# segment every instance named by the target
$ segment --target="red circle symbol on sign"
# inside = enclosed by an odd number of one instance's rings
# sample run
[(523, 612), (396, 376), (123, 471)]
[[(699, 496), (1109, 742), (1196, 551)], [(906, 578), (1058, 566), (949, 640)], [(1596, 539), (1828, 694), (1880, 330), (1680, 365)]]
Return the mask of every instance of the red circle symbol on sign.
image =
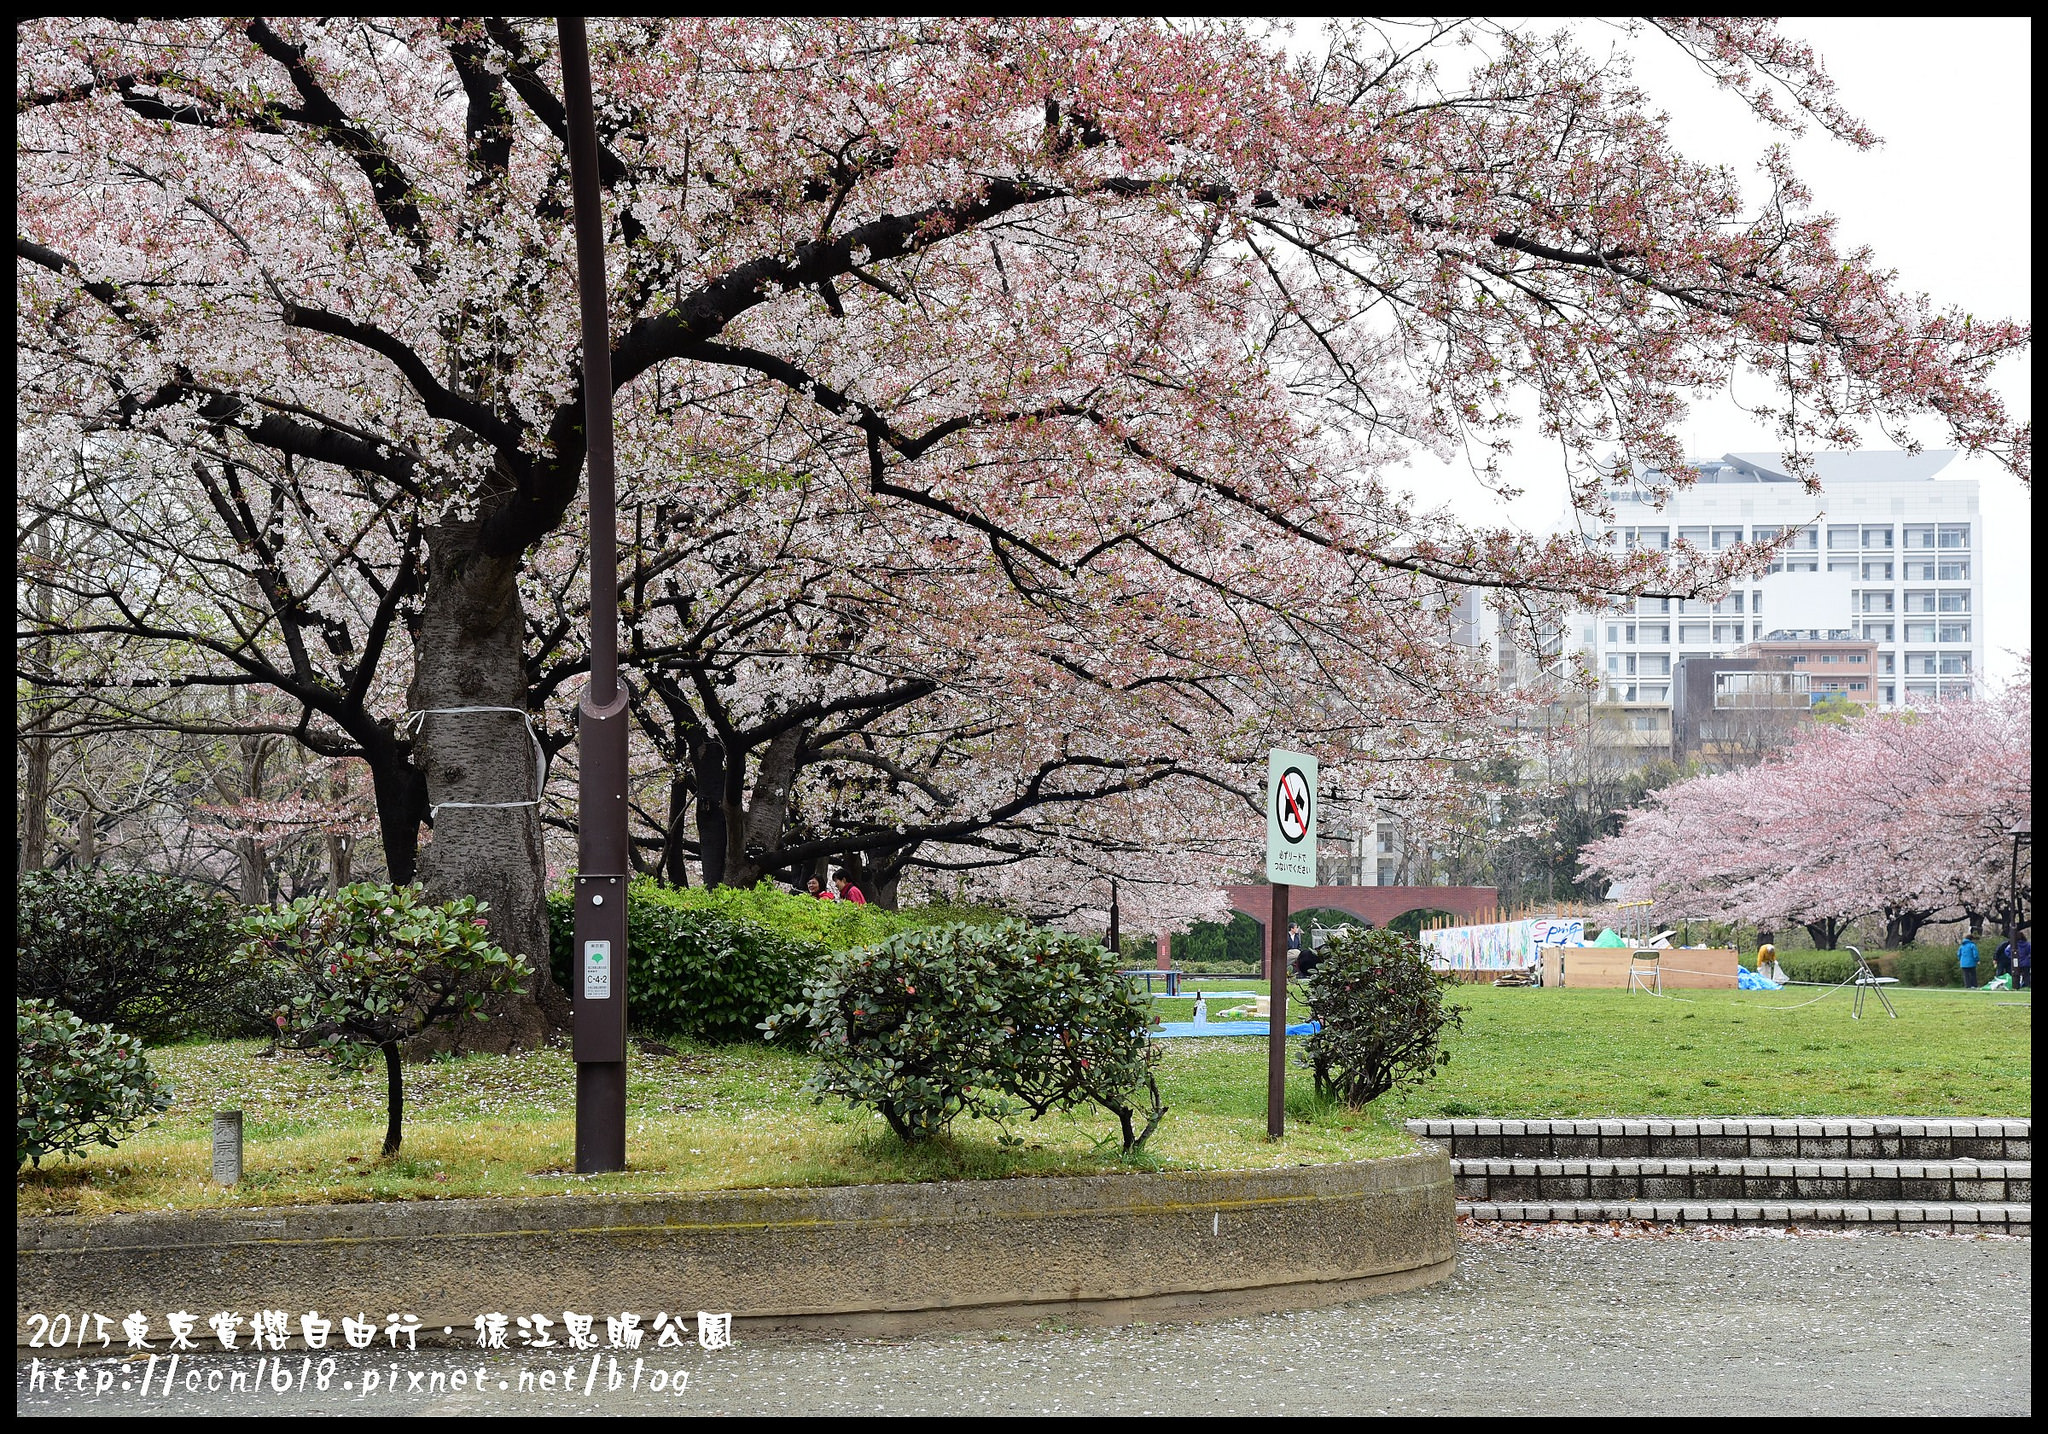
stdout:
[(1290, 843), (1298, 843), (1304, 840), (1310, 828), (1313, 796), (1308, 779), (1299, 767), (1290, 767), (1282, 775), (1277, 785), (1275, 796), (1275, 815), (1281, 835)]

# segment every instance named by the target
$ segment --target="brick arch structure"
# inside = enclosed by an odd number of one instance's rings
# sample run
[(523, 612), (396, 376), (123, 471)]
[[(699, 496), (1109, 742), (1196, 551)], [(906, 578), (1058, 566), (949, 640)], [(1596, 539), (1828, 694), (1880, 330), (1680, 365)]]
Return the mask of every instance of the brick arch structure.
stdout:
[[(1497, 909), (1500, 901), (1496, 887), (1317, 886), (1291, 888), (1288, 905), (1295, 913), (1315, 908), (1336, 909), (1381, 927), (1407, 911), (1419, 909), (1439, 910), (1471, 920)], [(1259, 885), (1229, 885), (1224, 888), (1233, 909), (1264, 925), (1271, 914), (1272, 887)]]

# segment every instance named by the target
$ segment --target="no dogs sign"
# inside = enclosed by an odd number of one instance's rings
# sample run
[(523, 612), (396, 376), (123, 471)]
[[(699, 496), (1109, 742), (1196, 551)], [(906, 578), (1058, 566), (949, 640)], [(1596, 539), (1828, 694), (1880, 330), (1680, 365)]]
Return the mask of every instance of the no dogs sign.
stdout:
[(1311, 887), (1317, 880), (1317, 763), (1314, 757), (1275, 749), (1269, 754), (1267, 875), (1270, 883)]

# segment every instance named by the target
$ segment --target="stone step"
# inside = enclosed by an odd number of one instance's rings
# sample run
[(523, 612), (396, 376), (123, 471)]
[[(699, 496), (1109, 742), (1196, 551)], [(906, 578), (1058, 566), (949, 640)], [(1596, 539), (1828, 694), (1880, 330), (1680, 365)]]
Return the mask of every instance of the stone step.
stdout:
[(2028, 1161), (2031, 1157), (2030, 1121), (2022, 1119), (1929, 1119), (1913, 1118), (1799, 1119), (1773, 1118), (1605, 1119), (1436, 1119), (1407, 1121), (1409, 1132), (1446, 1143), (1453, 1158), (1565, 1159), (1622, 1158), (1765, 1160)]
[(2027, 1236), (2031, 1233), (2031, 1205), (1986, 1203), (1804, 1201), (1770, 1202), (1664, 1201), (1581, 1201), (1503, 1202), (1459, 1200), (1457, 1214), (1483, 1221), (1650, 1221), (1675, 1224), (1707, 1224), (1882, 1229)]
[(1894, 1161), (1762, 1161), (1627, 1159), (1533, 1160), (1502, 1158), (1459, 1158), (1452, 1161), (1456, 1197), (1475, 1202), (1751, 1201), (1871, 1201), (1895, 1203), (2031, 1204), (2031, 1162), (1997, 1161), (1898, 1162)]

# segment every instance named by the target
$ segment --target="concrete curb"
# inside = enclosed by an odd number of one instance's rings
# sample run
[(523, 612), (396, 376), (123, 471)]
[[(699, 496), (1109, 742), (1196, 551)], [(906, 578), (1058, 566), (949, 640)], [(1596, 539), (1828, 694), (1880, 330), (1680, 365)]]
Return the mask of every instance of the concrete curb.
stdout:
[(275, 1309), (342, 1314), (414, 1313), (432, 1333), (448, 1325), (464, 1343), (479, 1313), (582, 1313), (731, 1311), (745, 1325), (872, 1333), (1026, 1324), (1049, 1316), (1090, 1324), (1307, 1308), (1447, 1278), (1457, 1240), (1450, 1160), (1440, 1147), (1390, 1159), (1256, 1171), (1188, 1172), (662, 1195), (580, 1196), (225, 1210), (17, 1221), (17, 1346), (27, 1345), (31, 1312), (149, 1313), (160, 1330), (164, 1312)]

